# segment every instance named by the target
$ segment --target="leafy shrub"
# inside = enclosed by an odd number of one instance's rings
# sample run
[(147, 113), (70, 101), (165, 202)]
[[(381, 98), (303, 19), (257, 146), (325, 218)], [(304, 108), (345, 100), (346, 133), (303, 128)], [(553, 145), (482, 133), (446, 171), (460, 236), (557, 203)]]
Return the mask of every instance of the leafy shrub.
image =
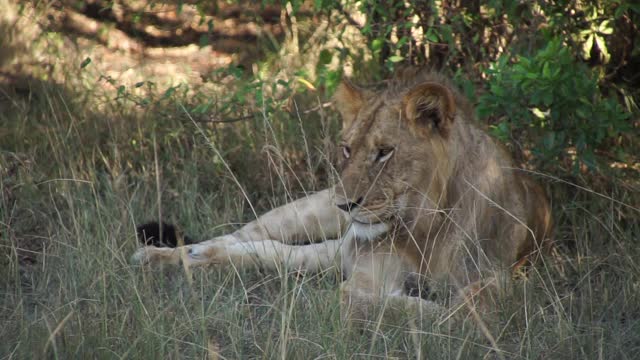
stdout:
[(508, 56), (503, 56), (485, 73), (489, 75), (489, 92), (479, 98), (478, 113), (480, 118), (494, 117), (493, 134), (505, 141), (519, 141), (524, 138), (532, 139), (531, 149), (535, 159), (541, 165), (547, 164), (551, 160), (570, 160), (576, 171), (582, 163), (593, 169), (597, 163), (596, 153), (612, 142), (623, 133), (631, 129), (628, 115), (614, 98), (604, 98), (599, 89), (597, 80), (587, 66), (577, 62), (568, 48), (557, 38), (531, 57), (522, 56), (511, 62)]

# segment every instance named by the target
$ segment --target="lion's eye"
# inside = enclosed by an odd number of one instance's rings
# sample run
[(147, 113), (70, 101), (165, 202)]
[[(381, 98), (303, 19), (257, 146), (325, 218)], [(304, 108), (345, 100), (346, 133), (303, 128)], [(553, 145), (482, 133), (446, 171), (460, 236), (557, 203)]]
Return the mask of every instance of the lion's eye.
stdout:
[(346, 159), (349, 159), (351, 155), (351, 151), (348, 145), (342, 145), (343, 153), (343, 154)]
[(393, 155), (394, 149), (393, 147), (383, 147), (379, 148), (378, 153), (376, 159), (377, 162), (383, 162), (387, 160)]

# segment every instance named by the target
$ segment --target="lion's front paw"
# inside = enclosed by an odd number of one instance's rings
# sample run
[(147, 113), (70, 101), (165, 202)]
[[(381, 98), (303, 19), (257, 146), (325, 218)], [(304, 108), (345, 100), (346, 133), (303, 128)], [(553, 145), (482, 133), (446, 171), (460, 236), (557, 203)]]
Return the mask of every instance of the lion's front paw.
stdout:
[(191, 265), (197, 265), (215, 263), (218, 257), (219, 251), (221, 247), (216, 245), (208, 244), (203, 244), (201, 245), (194, 245), (187, 250), (186, 256), (184, 260)]
[(151, 257), (148, 251), (147, 252), (147, 247), (143, 247), (136, 250), (133, 254), (130, 259), (130, 262), (134, 265), (146, 265), (151, 263)]
[(131, 257), (131, 263), (137, 265), (173, 264), (174, 265), (182, 264), (188, 267), (215, 263), (219, 263), (223, 260), (226, 253), (224, 250), (224, 245), (218, 244), (207, 243), (203, 244), (190, 245), (174, 248), (158, 248), (153, 246), (149, 246), (138, 249)]
[(154, 246), (147, 246), (137, 250), (131, 257), (131, 261), (133, 264), (142, 265), (169, 264), (180, 264), (180, 255), (179, 248), (158, 248)]

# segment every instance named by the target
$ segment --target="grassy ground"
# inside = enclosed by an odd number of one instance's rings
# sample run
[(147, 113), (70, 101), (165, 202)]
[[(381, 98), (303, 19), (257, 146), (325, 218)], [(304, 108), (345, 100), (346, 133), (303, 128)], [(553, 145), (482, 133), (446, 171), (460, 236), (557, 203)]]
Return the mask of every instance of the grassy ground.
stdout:
[[(0, 98), (0, 291), (0, 358), (276, 358), (299, 359), (324, 358), (396, 358), (463, 359), (471, 358), (606, 359), (635, 359), (640, 352), (640, 218), (637, 184), (612, 176), (602, 180), (597, 193), (556, 179), (552, 174), (537, 177), (552, 193), (563, 270), (548, 262), (537, 267), (526, 280), (519, 280), (501, 299), (497, 314), (482, 331), (472, 319), (452, 321), (426, 316), (416, 319), (404, 315), (351, 327), (340, 319), (336, 273), (303, 274), (227, 268), (198, 269), (190, 276), (177, 266), (149, 271), (131, 266), (128, 259), (136, 248), (135, 225), (161, 216), (181, 225), (186, 232), (203, 239), (227, 232), (254, 218), (250, 203), (259, 213), (321, 187), (328, 181), (330, 144), (339, 126), (335, 113), (318, 111), (302, 115), (276, 111), (272, 117), (260, 115), (232, 123), (214, 124), (199, 121), (186, 114), (198, 97), (176, 95), (143, 108), (113, 98), (114, 92), (90, 85), (94, 75), (74, 70), (65, 81), (22, 79), (20, 86), (2, 87)], [(301, 108), (310, 108), (318, 101), (310, 97), (299, 99)], [(579, 185), (590, 187), (588, 177)]]
[[(527, 280), (518, 282), (512, 292), (505, 295), (498, 318), (488, 326), (500, 352), (491, 351), (491, 342), (472, 322), (450, 323), (426, 317), (415, 323), (401, 317), (395, 324), (371, 323), (363, 330), (346, 327), (339, 317), (335, 274), (298, 276), (294, 274), (216, 268), (197, 270), (190, 279), (180, 267), (149, 271), (129, 266), (128, 258), (137, 246), (134, 236), (136, 223), (156, 218), (159, 211), (202, 239), (221, 234), (252, 218), (250, 207), (235, 182), (236, 177), (259, 212), (303, 194), (303, 190), (322, 187), (326, 165), (322, 157), (323, 121), (317, 115), (301, 120), (283, 113), (269, 120), (258, 117), (242, 123), (205, 128), (189, 120), (178, 107), (135, 113), (116, 103), (105, 103), (99, 113), (88, 106), (92, 96), (78, 96), (50, 84), (34, 83), (28, 98), (15, 94), (4, 100), (2, 148), (2, 263), (2, 355), (17, 358), (48, 357), (127, 357), (131, 358), (194, 357), (217, 354), (224, 358), (271, 357), (295, 358), (380, 356), (406, 358), (421, 353), (430, 358), (474, 358), (483, 356), (513, 358), (634, 358), (640, 348), (640, 269), (638, 265), (640, 228), (629, 191), (619, 186), (609, 199), (545, 178), (539, 179), (553, 190), (558, 238), (567, 257), (564, 275), (554, 268), (542, 266)], [(335, 119), (333, 115), (325, 120), (328, 129)], [(156, 178), (156, 159), (161, 170)], [(301, 151), (307, 144), (310, 156)]]

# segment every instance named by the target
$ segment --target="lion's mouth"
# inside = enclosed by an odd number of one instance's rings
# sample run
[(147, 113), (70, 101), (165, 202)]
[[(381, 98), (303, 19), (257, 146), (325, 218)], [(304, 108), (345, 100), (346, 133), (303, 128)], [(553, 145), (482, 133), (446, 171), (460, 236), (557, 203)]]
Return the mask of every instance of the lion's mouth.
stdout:
[(357, 211), (351, 213), (351, 218), (352, 222), (359, 225), (372, 226), (382, 224), (384, 224), (389, 214), (387, 211), (387, 207), (383, 204), (380, 205), (370, 206), (363, 206), (357, 209)]
[(366, 225), (371, 226), (381, 224), (384, 222), (382, 221), (365, 221), (359, 220), (355, 218), (351, 218), (352, 222), (358, 224), (362, 225)]

